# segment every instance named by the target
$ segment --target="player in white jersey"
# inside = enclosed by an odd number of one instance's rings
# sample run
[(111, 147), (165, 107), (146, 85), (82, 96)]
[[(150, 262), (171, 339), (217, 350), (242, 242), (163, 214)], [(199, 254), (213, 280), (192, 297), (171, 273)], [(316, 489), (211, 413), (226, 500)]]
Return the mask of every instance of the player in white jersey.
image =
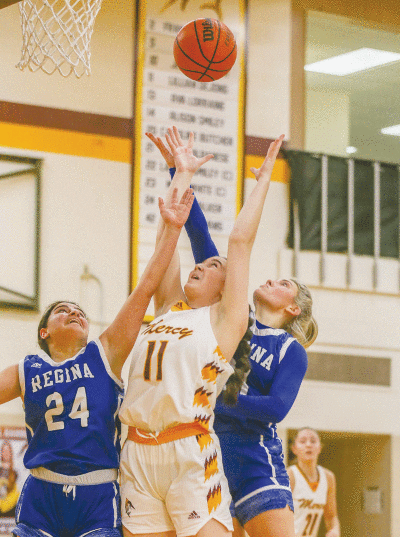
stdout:
[(329, 470), (317, 464), (319, 455), (322, 447), (318, 433), (310, 428), (304, 428), (299, 430), (295, 438), (292, 450), (297, 457), (297, 464), (290, 466), (288, 470), (294, 503), (295, 532), (297, 537), (317, 537), (321, 519), (324, 518), (325, 525), (327, 532), (325, 537), (340, 537), (340, 525), (337, 513), (336, 496), (336, 484), (335, 475)]
[(139, 282), (109, 327), (94, 341), (88, 342), (89, 323), (85, 315), (78, 305), (69, 301), (57, 301), (49, 306), (39, 322), (38, 333), (39, 351), (24, 358), (20, 363), (9, 367), (0, 373), (0, 404), (20, 396), (24, 404), (28, 446), (23, 462), (31, 473), (25, 482), (16, 511), (16, 528), (12, 531), (15, 537), (79, 537), (89, 534), (94, 537), (121, 537), (121, 525), (118, 476), (120, 430), (118, 413), (123, 393), (121, 370), (134, 344), (152, 295), (168, 265), (193, 201), (193, 194), (189, 189), (178, 204), (175, 190), (168, 207), (159, 199), (159, 207), (165, 223), (162, 236)]
[[(282, 443), (276, 432), (276, 424), (285, 418), (294, 402), (306, 371), (307, 357), (305, 349), (317, 338), (318, 328), (312, 313), (312, 297), (306, 286), (294, 280), (269, 280), (253, 292), (255, 311), (249, 318), (251, 326), (239, 345), (233, 358), (235, 371), (228, 381), (216, 403), (214, 428), (220, 443), (224, 468), (232, 497), (231, 512), (235, 529), (233, 537), (242, 537), (246, 534), (250, 537), (294, 537), (293, 499), (288, 476), (283, 460)], [(185, 226), (196, 263), (220, 255), (208, 231), (207, 221), (196, 198)], [(175, 159), (159, 137), (147, 132), (147, 137), (157, 146), (168, 165), (171, 178), (175, 175)]]
[[(126, 398), (120, 410), (121, 420), (129, 426), (128, 438), (121, 455), (123, 530), (126, 537), (150, 534), (154, 537), (220, 537), (230, 535), (233, 528), (229, 511), (230, 495), (223, 471), (219, 442), (213, 430), (215, 400), (232, 370), (229, 363), (248, 325), (248, 284), (250, 255), (269, 185), (273, 166), (283, 140), (283, 136), (271, 144), (261, 169), (252, 169), (258, 181), (239, 214), (229, 238), (227, 259), (215, 255), (196, 265), (183, 289), (181, 284), (179, 259), (177, 251), (155, 295), (155, 319), (142, 333), (134, 351)], [(176, 164), (176, 173), (171, 183), (170, 190), (176, 186), (179, 192), (187, 188), (196, 170), (213, 156), (209, 155), (198, 159), (192, 153), (194, 136), (192, 132), (186, 145), (182, 141), (175, 126), (168, 130), (167, 140)]]

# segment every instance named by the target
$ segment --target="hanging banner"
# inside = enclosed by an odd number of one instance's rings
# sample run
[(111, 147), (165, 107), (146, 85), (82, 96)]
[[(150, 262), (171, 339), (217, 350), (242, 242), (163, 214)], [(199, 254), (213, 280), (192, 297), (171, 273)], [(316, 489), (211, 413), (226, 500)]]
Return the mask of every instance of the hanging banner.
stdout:
[[(164, 196), (169, 180), (168, 169), (159, 151), (146, 136), (144, 132), (150, 132), (157, 136), (164, 137), (168, 127), (177, 126), (183, 140), (187, 140), (190, 132), (195, 134), (194, 150), (198, 156), (210, 153), (215, 157), (201, 168), (193, 178), (192, 187), (204, 212), (213, 237), (226, 237), (226, 245), (237, 213), (241, 206), (243, 183), (244, 97), (244, 80), (245, 4), (239, 0), (229, 1), (218, 0), (206, 4), (198, 0), (153, 0), (139, 2), (138, 17), (138, 48), (137, 52), (135, 126), (136, 130), (134, 164), (134, 210), (132, 260), (132, 284), (135, 284), (153, 250), (159, 214), (158, 207), (158, 196)], [(173, 54), (174, 40), (181, 27), (198, 18), (214, 18), (224, 23), (234, 34), (238, 49), (237, 61), (227, 75), (213, 82), (200, 82), (189, 79), (176, 66)]]

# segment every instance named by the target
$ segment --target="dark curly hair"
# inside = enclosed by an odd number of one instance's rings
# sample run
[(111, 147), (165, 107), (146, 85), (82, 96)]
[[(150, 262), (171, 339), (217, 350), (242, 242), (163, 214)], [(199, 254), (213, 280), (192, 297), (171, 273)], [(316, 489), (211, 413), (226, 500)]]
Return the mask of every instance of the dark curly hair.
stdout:
[(234, 372), (228, 380), (223, 393), (223, 401), (228, 405), (233, 406), (237, 403), (238, 395), (243, 384), (251, 367), (249, 359), (251, 347), (250, 346), (250, 341), (253, 334), (251, 328), (253, 321), (253, 317), (249, 306), (249, 316), (247, 329), (234, 354), (233, 359), (235, 363)]
[(78, 304), (72, 301), (68, 300), (59, 300), (54, 302), (47, 307), (39, 322), (37, 333), (38, 344), (40, 348), (46, 352), (50, 356), (48, 344), (47, 344), (46, 340), (41, 337), (40, 334), (41, 329), (47, 327), (48, 320), (52, 312), (56, 306), (62, 303), (74, 304), (76, 306), (80, 308)]

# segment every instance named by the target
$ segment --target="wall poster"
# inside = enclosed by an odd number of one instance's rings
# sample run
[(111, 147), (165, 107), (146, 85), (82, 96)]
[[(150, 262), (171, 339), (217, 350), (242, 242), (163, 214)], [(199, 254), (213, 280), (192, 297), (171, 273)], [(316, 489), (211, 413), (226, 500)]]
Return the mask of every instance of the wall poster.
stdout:
[[(177, 125), (183, 139), (187, 139), (192, 130), (195, 136), (194, 148), (198, 156), (213, 152), (214, 158), (201, 168), (194, 177), (192, 186), (206, 217), (212, 236), (227, 246), (229, 234), (242, 203), (244, 143), (244, 78), (245, 4), (239, 0), (217, 0), (206, 3), (196, 0), (139, 0), (137, 25), (138, 37), (135, 104), (134, 203), (132, 263), (132, 288), (137, 281), (153, 251), (158, 218), (158, 196), (163, 196), (169, 180), (168, 169), (161, 154), (144, 133), (149, 131), (163, 138), (169, 126)], [(173, 53), (173, 44), (176, 35), (182, 26), (197, 18), (210, 18), (219, 19), (230, 28), (235, 37), (238, 48), (237, 60), (229, 73), (222, 78), (213, 82), (197, 82), (186, 77), (175, 64)], [(183, 273), (185, 260), (181, 255)]]

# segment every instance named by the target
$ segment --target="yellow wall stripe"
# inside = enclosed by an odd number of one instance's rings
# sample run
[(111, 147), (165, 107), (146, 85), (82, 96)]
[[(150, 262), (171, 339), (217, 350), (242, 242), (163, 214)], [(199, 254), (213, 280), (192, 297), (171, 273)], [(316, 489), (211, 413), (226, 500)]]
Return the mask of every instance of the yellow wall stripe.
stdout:
[(134, 190), (134, 195), (132, 207), (132, 222), (131, 245), (131, 289), (133, 290), (137, 285), (139, 274), (138, 264), (139, 252), (139, 242), (140, 188), (142, 144), (142, 117), (144, 73), (145, 63), (146, 27), (146, 0), (139, 0), (139, 5), (136, 11), (137, 21), (136, 19), (137, 44), (137, 63), (135, 73), (135, 117), (134, 134), (135, 138), (133, 172)]
[[(83, 133), (40, 127), (36, 127), (11, 123), (0, 122), (0, 147), (6, 147), (77, 156), (87, 157), (126, 163), (130, 163), (132, 155), (132, 144), (131, 139)], [(277, 159), (272, 176), (272, 181), (287, 183), (289, 179), (289, 167), (285, 160)], [(263, 161), (264, 157), (253, 155), (245, 155), (245, 178), (252, 178), (251, 167), (259, 168)]]
[[(283, 159), (277, 158), (272, 175), (271, 180), (277, 182), (288, 183), (290, 175), (290, 170), (287, 162)], [(265, 158), (261, 156), (250, 155), (246, 155), (245, 160), (245, 178), (254, 178), (253, 174), (250, 170), (251, 167), (260, 168)]]
[(28, 126), (11, 123), (0, 122), (0, 146), (29, 150), (94, 158), (119, 162), (130, 163), (132, 150), (132, 144), (130, 139), (109, 136), (89, 134), (50, 128)]

